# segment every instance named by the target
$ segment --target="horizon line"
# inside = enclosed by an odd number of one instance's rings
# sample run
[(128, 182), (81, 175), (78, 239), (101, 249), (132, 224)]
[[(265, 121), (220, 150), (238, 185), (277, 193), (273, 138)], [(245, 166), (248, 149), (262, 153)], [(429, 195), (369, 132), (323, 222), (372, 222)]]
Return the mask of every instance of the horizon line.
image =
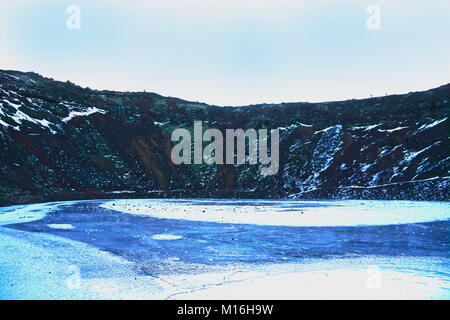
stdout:
[(9, 73), (34, 74), (45, 79), (48, 79), (57, 82), (64, 83), (68, 82), (73, 85), (79, 87), (84, 90), (88, 90), (100, 92), (127, 93), (145, 93), (157, 95), (163, 98), (181, 100), (185, 102), (201, 104), (212, 107), (229, 108), (239, 108), (271, 105), (296, 104), (321, 104), (341, 102), (352, 101), (356, 100), (360, 101), (381, 98), (425, 92), (437, 89), (448, 85), (450, 91), (450, 82), (445, 83), (431, 88), (419, 90), (400, 93), (395, 93), (364, 98), (349, 98), (344, 100), (300, 101), (301, 100), (293, 101), (286, 101), (274, 103), (265, 102), (242, 105), (225, 105), (211, 104), (206, 102), (189, 100), (174, 96), (166, 96), (153, 91), (146, 91), (145, 89), (142, 91), (127, 91), (112, 89), (105, 89), (93, 88), (75, 83), (68, 79), (66, 80), (61, 80), (46, 76), (34, 71), (27, 71), (8, 69), (0, 69), (0, 72)]

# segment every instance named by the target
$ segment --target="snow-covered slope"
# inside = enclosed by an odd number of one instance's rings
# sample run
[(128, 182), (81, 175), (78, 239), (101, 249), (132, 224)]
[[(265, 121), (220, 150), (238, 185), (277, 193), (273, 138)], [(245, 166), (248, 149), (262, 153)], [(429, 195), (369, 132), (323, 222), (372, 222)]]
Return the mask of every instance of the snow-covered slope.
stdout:
[[(242, 107), (218, 107), (159, 96), (155, 93), (98, 91), (79, 87), (69, 82), (59, 82), (35, 74), (0, 70), (0, 204), (72, 199), (109, 197), (119, 193), (124, 197), (243, 197), (273, 198), (282, 197), (307, 198), (352, 198), (448, 200), (450, 151), (448, 136), (449, 84), (428, 91), (360, 100), (350, 100), (341, 102), (268, 104)], [(259, 165), (189, 165), (175, 166), (171, 161), (171, 131), (180, 127), (192, 130), (194, 120), (203, 121), (204, 126), (224, 130), (228, 128), (280, 128), (280, 170), (276, 176), (261, 177)]]

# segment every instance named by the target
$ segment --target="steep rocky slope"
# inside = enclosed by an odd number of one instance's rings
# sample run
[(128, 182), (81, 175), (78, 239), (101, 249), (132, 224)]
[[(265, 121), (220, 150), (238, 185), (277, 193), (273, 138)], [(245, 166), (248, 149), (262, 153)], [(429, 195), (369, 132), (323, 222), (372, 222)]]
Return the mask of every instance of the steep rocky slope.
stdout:
[[(42, 77), (38, 74), (0, 70), (0, 205), (29, 202), (110, 197), (209, 197), (276, 198), (285, 197), (308, 198), (351, 198), (449, 200), (449, 130), (448, 121), (450, 84), (428, 91), (359, 100), (337, 102), (268, 104), (242, 107), (219, 107), (164, 97), (153, 93), (98, 91)], [(264, 177), (260, 175), (258, 165), (173, 165), (170, 155), (173, 144), (170, 139), (172, 130), (180, 127), (192, 129), (194, 120), (202, 120), (205, 128), (280, 128), (280, 169), (278, 174)]]

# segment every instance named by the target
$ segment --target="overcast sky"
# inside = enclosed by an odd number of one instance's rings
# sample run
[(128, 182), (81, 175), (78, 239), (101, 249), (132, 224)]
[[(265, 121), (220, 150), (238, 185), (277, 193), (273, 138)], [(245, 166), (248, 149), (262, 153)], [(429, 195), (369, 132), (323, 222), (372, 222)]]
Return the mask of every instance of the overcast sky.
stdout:
[[(220, 105), (238, 105), (300, 101), (323, 101), (359, 98), (429, 89), (450, 82), (450, 0), (370, 0), (328, 0), (300, 1), (278, 0), (164, 0), (157, 1), (94, 0), (0, 0), (0, 68), (36, 72), (61, 81), (69, 80), (83, 86), (99, 89), (138, 91), (146, 90), (168, 96)], [(77, 5), (80, 9), (81, 29), (68, 29), (67, 20), (71, 15), (66, 12), (69, 5)], [(368, 29), (367, 20), (372, 16), (365, 10), (374, 3), (380, 10), (380, 29)]]

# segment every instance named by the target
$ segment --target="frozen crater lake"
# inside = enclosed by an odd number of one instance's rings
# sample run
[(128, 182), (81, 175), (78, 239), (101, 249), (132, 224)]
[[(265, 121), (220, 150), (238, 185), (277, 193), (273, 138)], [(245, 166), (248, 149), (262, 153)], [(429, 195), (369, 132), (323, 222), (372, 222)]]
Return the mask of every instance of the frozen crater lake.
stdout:
[(307, 298), (330, 299), (450, 299), (449, 225), (450, 202), (394, 201), (365, 201), (357, 200), (337, 201), (249, 200), (159, 199), (155, 200), (105, 200), (62, 202), (4, 207), (0, 208), (0, 299), (294, 299)]

